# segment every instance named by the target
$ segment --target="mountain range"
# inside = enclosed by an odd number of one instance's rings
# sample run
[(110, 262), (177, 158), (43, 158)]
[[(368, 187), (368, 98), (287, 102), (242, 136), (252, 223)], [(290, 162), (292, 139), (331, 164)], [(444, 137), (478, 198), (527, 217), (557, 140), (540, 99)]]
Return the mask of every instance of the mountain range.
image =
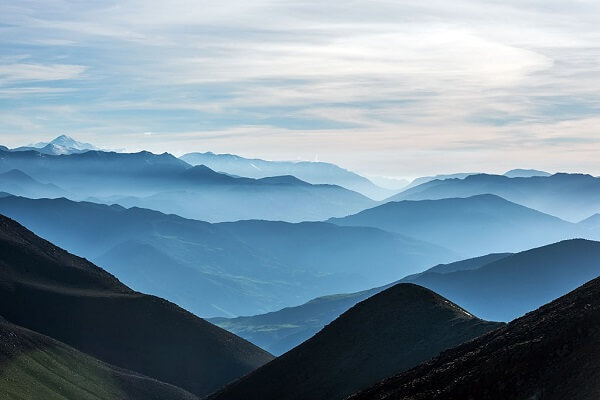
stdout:
[(270, 161), (259, 159), (250, 159), (230, 154), (217, 154), (210, 152), (204, 153), (190, 153), (183, 155), (181, 159), (192, 165), (204, 165), (216, 171), (243, 177), (258, 178), (291, 175), (313, 184), (334, 184), (357, 192), (376, 200), (382, 200), (392, 195), (394, 191), (376, 185), (368, 179), (334, 164), (322, 162), (298, 161)]
[(105, 268), (134, 289), (161, 296), (203, 317), (250, 315), (276, 310), (286, 306), (301, 304), (315, 297), (333, 292), (349, 292), (382, 285), (437, 263), (456, 259), (457, 255), (449, 250), (421, 241), (372, 228), (356, 227), (343, 227), (321, 222), (291, 224), (282, 222), (256, 221), (242, 221), (234, 223), (212, 224), (139, 208), (126, 209), (117, 205), (110, 206), (86, 202), (75, 202), (65, 199), (28, 199), (12, 196), (0, 197), (0, 212), (20, 222), (35, 232), (74, 253), (84, 256)]
[[(216, 172), (204, 166), (192, 166), (167, 153), (158, 155), (147, 152), (133, 153), (122, 153), (95, 151), (91, 150), (83, 153), (63, 155), (47, 155), (36, 150), (20, 151), (0, 151), (0, 173), (18, 169), (27, 176), (42, 183), (55, 185), (64, 190), (61, 194), (75, 200), (91, 200), (110, 204), (117, 203), (127, 207), (138, 206), (212, 222), (231, 221), (242, 219), (262, 219), (295, 222), (326, 219), (332, 216), (342, 216), (375, 205), (374, 201), (356, 192), (334, 185), (311, 185), (292, 176), (282, 176), (259, 179), (232, 176)], [(27, 193), (31, 197), (56, 197), (56, 193), (41, 190), (37, 193)]]
[(590, 175), (558, 173), (550, 176), (537, 176), (521, 178), (511, 178), (506, 176), (482, 174), (470, 175), (462, 179), (455, 179), (435, 180), (413, 187), (387, 199), (386, 201), (419, 200), (430, 200), (459, 197), (466, 197), (484, 194), (493, 194), (513, 202), (574, 222), (582, 220), (600, 211), (600, 179)]
[(240, 399), (285, 400), (333, 400), (342, 399), (358, 390), (366, 388), (383, 378), (410, 368), (436, 355), (440, 352), (502, 326), (502, 324), (482, 321), (455, 304), (424, 288), (410, 284), (398, 284), (354, 306), (309, 340), (225, 388), (209, 398), (216, 400)]
[[(102, 361), (182, 388), (198, 396), (204, 396), (272, 359), (271, 355), (242, 339), (203, 320), (165, 300), (133, 291), (103, 270), (84, 259), (75, 256), (38, 237), (11, 219), (0, 215), (0, 314), (11, 323), (52, 338)], [(8, 338), (16, 342), (15, 347), (7, 349), (3, 339), (4, 366), (13, 367), (12, 373), (19, 374), (18, 368), (39, 368), (35, 360), (42, 360), (47, 367), (64, 362), (62, 375), (52, 374), (53, 384), (62, 380), (69, 374), (70, 384), (60, 390), (77, 390), (73, 386), (79, 381), (92, 386), (95, 379), (73, 376), (75, 372), (85, 374), (84, 365), (92, 369), (87, 372), (103, 374), (108, 379), (116, 379), (114, 389), (122, 383), (131, 384), (131, 389), (141, 391), (153, 388), (174, 394), (177, 390), (149, 382), (146, 388), (140, 388), (144, 380), (122, 370), (115, 375), (111, 368), (88, 359), (83, 364), (73, 365), (82, 355), (39, 336), (25, 332), (23, 338)], [(4, 324), (3, 328), (15, 332), (20, 328)], [(39, 354), (47, 346), (52, 347), (45, 354)], [(69, 367), (79, 367), (71, 372), (63, 370)], [(34, 373), (30, 369), (22, 373)]]
[(41, 142), (27, 146), (20, 147), (10, 150), (13, 151), (27, 151), (32, 150), (37, 151), (43, 154), (52, 155), (64, 155), (81, 153), (92, 150), (101, 150), (91, 144), (79, 142), (76, 140), (66, 135), (61, 135), (49, 142)]
[(553, 244), (507, 256), (476, 269), (444, 273), (434, 272), (424, 273), (409, 281), (428, 288), (461, 305), (483, 318), (502, 321), (509, 321), (558, 297), (600, 275), (600, 242), (578, 239), (574, 239)]
[(431, 242), (453, 250), (465, 257), (473, 257), (495, 252), (518, 251), (578, 236), (578, 229), (576, 225), (547, 214), (516, 204), (494, 195), (485, 194), (464, 198), (447, 198), (436, 200), (406, 201), (390, 202), (346, 217), (330, 219), (329, 222), (344, 226), (369, 226)]
[(415, 400), (419, 399), (442, 400), (484, 399), (489, 400), (522, 399), (539, 399), (558, 400), (567, 399), (590, 400), (597, 399), (600, 387), (600, 278), (596, 278), (562, 297), (492, 332), (443, 353), (438, 357), (404, 373), (385, 380), (349, 399), (354, 400), (381, 399)]
[[(334, 294), (313, 299), (306, 303), (295, 307), (287, 307), (277, 311), (253, 316), (245, 316), (233, 318), (218, 317), (209, 319), (209, 321), (251, 342), (277, 356), (285, 353), (313, 336), (327, 325), (356, 304), (390, 287), (399, 282), (410, 282), (421, 274), (416, 274), (407, 277), (397, 282), (374, 288), (353, 293)], [(435, 272), (447, 272), (463, 270), (476, 269), (491, 262), (506, 257), (511, 253), (489, 255), (435, 266), (422, 273)]]
[[(400, 282), (417, 284), (430, 289), (465, 307), (476, 314), (490, 320), (509, 321), (567, 292), (600, 274), (600, 243), (586, 240), (569, 240), (515, 254), (499, 253), (435, 266), (423, 272), (403, 278)], [(286, 308), (275, 312), (246, 317), (210, 319), (212, 322), (278, 355), (282, 354), (311, 337), (353, 305), (388, 288), (393, 284), (358, 292), (333, 295), (317, 298), (299, 306)]]

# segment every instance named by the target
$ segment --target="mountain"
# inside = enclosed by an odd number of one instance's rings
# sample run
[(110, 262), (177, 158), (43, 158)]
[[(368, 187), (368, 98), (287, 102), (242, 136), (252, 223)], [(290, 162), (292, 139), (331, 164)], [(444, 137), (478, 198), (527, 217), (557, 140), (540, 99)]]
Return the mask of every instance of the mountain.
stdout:
[(391, 195), (394, 191), (376, 185), (368, 179), (334, 164), (322, 162), (296, 161), (270, 161), (258, 159), (250, 159), (230, 154), (217, 154), (210, 152), (204, 153), (190, 153), (183, 155), (181, 159), (192, 165), (204, 165), (216, 171), (243, 177), (260, 178), (285, 175), (292, 175), (304, 181), (314, 184), (331, 184), (341, 186), (357, 192), (376, 200), (381, 200)]
[(533, 169), (512, 169), (503, 174), (505, 176), (511, 178), (526, 178), (539, 176), (546, 177), (553, 175), (547, 172)]
[(437, 180), (442, 181), (448, 179), (463, 179), (468, 176), (477, 174), (479, 173), (456, 173), (452, 174), (439, 174), (437, 175), (420, 177), (415, 179), (403, 188), (406, 190), (411, 188), (428, 182)]
[(557, 173), (551, 176), (536, 176), (524, 178), (510, 178), (506, 176), (481, 174), (469, 176), (463, 179), (436, 180), (411, 188), (391, 197), (386, 201), (417, 200), (428, 200), (459, 197), (467, 197), (482, 194), (495, 194), (508, 200), (573, 222), (577, 222), (594, 214), (600, 212), (600, 179), (589, 175)]
[(92, 150), (100, 150), (92, 144), (79, 142), (72, 138), (66, 135), (61, 135), (49, 142), (42, 142), (28, 146), (21, 147), (11, 150), (14, 151), (24, 151), (35, 150), (48, 155), (64, 155), (81, 153)]
[(435, 272), (421, 274), (409, 281), (428, 288), (461, 305), (483, 318), (504, 321), (509, 321), (546, 303), (566, 293), (600, 274), (600, 242), (577, 239), (560, 242), (505, 257), (474, 270), (458, 271), (440, 274)]
[(0, 359), (2, 382), (0, 386), (0, 398), (6, 399), (83, 400), (110, 400), (127, 398), (133, 400), (197, 400), (196, 396), (177, 387), (160, 382), (137, 373), (112, 366), (93, 358), (49, 337), (12, 324), (0, 317)]
[[(209, 321), (251, 342), (277, 356), (289, 351), (314, 335), (354, 305), (398, 283), (398, 282), (358, 292), (330, 295), (317, 298), (299, 306), (285, 308), (275, 312), (246, 317), (228, 318), (213, 318)], [(506, 257), (511, 253), (495, 254), (460, 261), (448, 264), (439, 264), (422, 273), (433, 272), (447, 272), (476, 269), (491, 262)], [(405, 277), (399, 282), (410, 282), (420, 274)]]
[(0, 174), (0, 190), (11, 194), (33, 198), (39, 198), (44, 197), (49, 198), (53, 198), (65, 196), (67, 192), (55, 185), (51, 184), (44, 184), (34, 179), (20, 170), (10, 170)]
[(54, 184), (63, 188), (70, 193), (69, 198), (76, 200), (93, 199), (98, 202), (117, 203), (127, 207), (141, 207), (212, 222), (232, 221), (246, 219), (282, 220), (292, 222), (324, 220), (332, 216), (344, 216), (374, 205), (374, 201), (360, 194), (335, 185), (312, 185), (290, 176), (260, 179), (238, 178), (216, 172), (204, 166), (193, 167), (185, 162), (167, 153), (158, 155), (147, 152), (131, 153), (121, 153), (96, 151), (58, 156), (32, 151), (0, 152), (0, 172), (18, 169), (40, 181)]
[(383, 378), (410, 368), (438, 354), (442, 351), (497, 328), (503, 324), (482, 321), (463, 309), (427, 289), (412, 284), (398, 284), (354, 306), (312, 338), (299, 346), (209, 397), (215, 400), (237, 399), (286, 400), (296, 399), (327, 400), (341, 399), (358, 390), (368, 387)]
[(243, 221), (236, 223), (212, 224), (139, 208), (126, 209), (117, 205), (110, 206), (85, 202), (75, 202), (65, 199), (35, 200), (9, 196), (0, 199), (0, 212), (20, 222), (35, 232), (74, 253), (84, 256), (105, 268), (134, 289), (163, 297), (203, 317), (251, 315), (274, 311), (287, 306), (301, 304), (315, 297), (335, 292), (351, 292), (382, 285), (436, 263), (457, 259), (453, 252), (428, 243), (372, 228), (338, 226), (321, 222), (295, 224), (264, 221)]
[(524, 316), (497, 330), (443, 353), (438, 357), (411, 370), (381, 382), (369, 389), (352, 397), (351, 400), (384, 399), (419, 399), (442, 400), (483, 399), (487, 400), (528, 399), (560, 400), (565, 399), (591, 400), (597, 399), (600, 392), (600, 303), (600, 279), (595, 279), (570, 293)]
[(199, 396), (205, 395), (236, 378), (249, 372), (272, 359), (271, 355), (240, 338), (221, 329), (162, 299), (133, 291), (103, 270), (84, 259), (75, 256), (38, 237), (14, 221), (2, 216), (0, 220), (0, 314), (13, 323), (53, 338), (103, 361), (178, 386)]
[(453, 250), (465, 257), (471, 257), (489, 253), (510, 251), (515, 252), (577, 236), (577, 226), (557, 218), (511, 202), (494, 195), (479, 195), (466, 198), (453, 198), (434, 200), (390, 202), (343, 218), (335, 218), (328, 221), (343, 226), (370, 226), (428, 241)]

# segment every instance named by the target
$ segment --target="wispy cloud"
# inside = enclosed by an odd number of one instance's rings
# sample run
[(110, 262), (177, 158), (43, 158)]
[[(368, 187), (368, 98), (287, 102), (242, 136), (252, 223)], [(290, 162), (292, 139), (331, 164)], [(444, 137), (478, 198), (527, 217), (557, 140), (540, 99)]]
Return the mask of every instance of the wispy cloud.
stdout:
[[(24, 119), (38, 106), (35, 124), (27, 129), (37, 136), (65, 130), (106, 147), (147, 147), (158, 151), (213, 150), (276, 158), (318, 157), (335, 161), (355, 169), (392, 176), (424, 174), (457, 168), (498, 171), (510, 164), (552, 169), (593, 168), (577, 155), (600, 150), (594, 120), (600, 99), (597, 89), (600, 83), (600, 3), (591, 1), (561, 2), (556, 0), (454, 1), (379, 0), (359, 1), (226, 0), (215, 2), (132, 0), (95, 3), (53, 0), (46, 2), (16, 1), (0, 5), (0, 106), (6, 112)], [(0, 130), (6, 143), (16, 140), (14, 126)], [(59, 112), (59, 106), (71, 107), (68, 114)], [(551, 151), (552, 161), (543, 157)]]

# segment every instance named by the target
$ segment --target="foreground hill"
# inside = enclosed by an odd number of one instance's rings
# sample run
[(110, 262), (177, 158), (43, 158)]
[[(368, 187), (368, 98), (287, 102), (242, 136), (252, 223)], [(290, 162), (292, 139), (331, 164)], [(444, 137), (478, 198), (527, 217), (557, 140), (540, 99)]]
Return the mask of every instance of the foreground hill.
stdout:
[(360, 227), (343, 227), (320, 222), (295, 224), (263, 221), (244, 221), (227, 224), (212, 224), (139, 208), (128, 209), (85, 202), (74, 202), (66, 199), (34, 200), (9, 196), (0, 199), (0, 212), (20, 222), (41, 236), (72, 252), (86, 257), (106, 269), (132, 288), (168, 299), (203, 317), (251, 315), (277, 310), (286, 306), (300, 304), (318, 296), (338, 292), (351, 292), (386, 284), (436, 263), (457, 258), (455, 254), (438, 246), (376, 229)]
[(344, 226), (365, 226), (374, 227), (428, 241), (453, 250), (466, 257), (472, 257), (490, 253), (508, 251), (519, 251), (577, 236), (577, 226), (557, 218), (511, 202), (494, 195), (480, 195), (466, 198), (452, 198), (436, 200), (390, 202), (343, 218), (334, 218), (329, 221)]
[[(93, 198), (96, 202), (117, 203), (128, 207), (135, 206), (149, 208), (186, 217), (216, 222), (244, 219), (261, 219), (297, 222), (308, 220), (322, 220), (330, 217), (347, 215), (375, 205), (374, 201), (356, 192), (334, 185), (313, 185), (291, 176), (282, 176), (258, 179), (236, 177), (216, 172), (204, 166), (192, 166), (168, 153), (154, 154), (149, 152), (129, 153), (106, 152), (94, 150), (74, 154), (52, 155), (42, 153), (38, 150), (16, 151), (0, 150), (0, 173), (16, 169), (41, 182), (57, 185), (67, 191), (71, 199), (82, 200)], [(44, 197), (44, 193), (32, 193), (29, 197)]]
[(561, 400), (565, 399), (596, 400), (600, 391), (600, 277), (547, 305), (512, 322), (506, 326), (447, 352), (405, 373), (386, 380), (355, 396), (351, 400), (383, 399), (412, 400), (461, 400), (465, 399), (498, 400), (534, 399)]
[(577, 222), (594, 214), (600, 212), (600, 179), (589, 175), (560, 173), (549, 176), (539, 176), (512, 178), (505, 176), (481, 174), (467, 176), (463, 179), (434, 180), (409, 189), (391, 197), (386, 201), (417, 200), (428, 200), (459, 197), (466, 197), (484, 194), (494, 194), (517, 203), (573, 222)]
[(363, 194), (373, 199), (380, 200), (390, 196), (393, 191), (385, 189), (376, 185), (368, 179), (355, 173), (342, 168), (334, 164), (322, 162), (296, 161), (270, 161), (259, 159), (250, 159), (230, 154), (216, 154), (208, 151), (207, 153), (192, 153), (186, 154), (180, 158), (192, 165), (204, 165), (216, 171), (245, 177), (258, 178), (287, 175), (292, 175), (304, 181), (314, 184), (331, 184), (338, 185)]
[(93, 358), (51, 338), (10, 323), (0, 317), (0, 391), (0, 398), (5, 399), (84, 400), (112, 400), (119, 399), (142, 400), (198, 400), (196, 396), (177, 387), (163, 383), (134, 372), (117, 368)]
[(570, 291), (600, 274), (600, 242), (579, 239), (565, 241), (511, 255), (473, 270), (439, 273), (433, 272), (420, 274), (410, 281), (426, 287), (462, 305), (483, 318), (504, 321), (509, 321), (546, 303)]
[(239, 399), (283, 400), (292, 399), (330, 400), (341, 399), (358, 390), (369, 386), (383, 377), (408, 369), (436, 355), (441, 351), (497, 328), (503, 324), (483, 321), (429, 290), (412, 284), (398, 284), (354, 306), (312, 338), (289, 352), (225, 388), (209, 398), (218, 400)]
[[(235, 334), (244, 338), (275, 355), (280, 355), (297, 346), (314, 335), (354, 305), (394, 285), (394, 283), (359, 292), (330, 295), (316, 298), (304, 304), (294, 307), (288, 307), (275, 312), (234, 318), (213, 318), (209, 321)], [(507, 257), (510, 253), (488, 255), (447, 264), (439, 264), (422, 273), (435, 272), (447, 272), (476, 269), (491, 262)], [(410, 282), (420, 274), (416, 274), (403, 279), (399, 282)]]
[(108, 273), (83, 259), (72, 255), (35, 235), (14, 221), (0, 215), (0, 314), (13, 323), (51, 337), (101, 360), (183, 388), (199, 396), (205, 395), (236, 378), (245, 374), (272, 359), (270, 355), (253, 345), (209, 323), (162, 299), (134, 292)]

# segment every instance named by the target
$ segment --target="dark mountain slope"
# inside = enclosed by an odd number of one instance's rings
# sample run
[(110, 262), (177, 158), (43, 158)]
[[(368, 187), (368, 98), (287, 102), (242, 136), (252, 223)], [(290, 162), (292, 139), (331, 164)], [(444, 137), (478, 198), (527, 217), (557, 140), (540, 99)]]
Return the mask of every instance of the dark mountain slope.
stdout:
[(436, 199), (473, 196), (481, 194), (494, 194), (522, 205), (574, 222), (579, 221), (595, 213), (600, 212), (600, 179), (589, 175), (560, 173), (549, 176), (538, 176), (522, 178), (510, 178), (505, 176), (481, 174), (468, 176), (463, 179), (434, 180), (409, 189), (391, 197), (387, 201)]
[(270, 355), (251, 344), (197, 317), (162, 299), (137, 293), (120, 283), (116, 278), (85, 260), (72, 255), (42, 239), (6, 217), (0, 217), (0, 315), (14, 323), (51, 337), (111, 364), (138, 372), (156, 379), (179, 386), (199, 396), (205, 395), (232, 380), (247, 373), (271, 359)]
[(565, 241), (515, 254), (491, 263), (475, 270), (444, 273), (426, 273), (418, 275), (412, 282), (426, 287), (462, 305), (483, 318), (504, 321), (509, 321), (550, 301), (570, 291), (600, 274), (600, 242), (577, 239)]
[(569, 238), (576, 237), (576, 225), (508, 201), (493, 195), (479, 195), (466, 198), (452, 198), (436, 200), (390, 202), (348, 217), (332, 219), (329, 221), (344, 226), (370, 226), (428, 241), (456, 251), (466, 257), (478, 256), (484, 254), (506, 251), (519, 251)]
[(532, 399), (557, 400), (571, 399), (584, 400), (596, 400), (600, 391), (600, 279), (595, 279), (570, 293), (512, 322), (504, 327), (444, 353), (438, 357), (407, 372), (382, 382), (351, 398), (355, 400), (369, 399), (426, 400), (460, 400), (467, 399), (490, 400), (509, 400)]
[[(259, 315), (233, 318), (214, 318), (209, 321), (235, 334), (244, 338), (275, 355), (280, 355), (297, 346), (314, 335), (354, 305), (392, 286), (398, 282), (358, 292), (330, 295), (317, 298), (299, 306), (285, 308), (278, 311)], [(476, 269), (493, 261), (506, 257), (509, 253), (495, 254), (460, 261), (448, 264), (439, 264), (424, 272), (447, 272)], [(405, 277), (399, 282), (410, 282), (420, 274)]]
[(84, 256), (100, 265), (136, 290), (157, 295), (178, 303), (198, 315), (207, 317), (222, 316), (252, 315), (280, 309), (286, 306), (300, 304), (316, 297), (334, 292), (351, 292), (387, 283), (436, 263), (457, 258), (452, 252), (430, 244), (371, 228), (342, 227), (324, 223), (293, 224), (280, 222), (254, 221), (225, 224), (210, 224), (144, 209), (102, 205), (86, 202), (75, 202), (64, 199), (46, 200), (33, 200), (17, 197), (0, 198), (0, 212), (20, 222), (41, 236), (74, 253)]
[(0, 399), (87, 400), (112, 400), (119, 399), (142, 400), (197, 400), (196, 396), (179, 388), (157, 381), (134, 372), (117, 368), (97, 360), (66, 345), (48, 337), (10, 323), (0, 317)]
[(425, 288), (409, 284), (398, 284), (354, 306), (311, 339), (268, 364), (225, 388), (209, 398), (222, 400), (245, 399), (277, 400), (292, 399), (331, 400), (343, 398), (354, 391), (369, 386), (391, 371), (403, 371), (433, 356), (446, 349), (501, 326), (501, 324), (483, 321), (474, 317), (459, 307)]

